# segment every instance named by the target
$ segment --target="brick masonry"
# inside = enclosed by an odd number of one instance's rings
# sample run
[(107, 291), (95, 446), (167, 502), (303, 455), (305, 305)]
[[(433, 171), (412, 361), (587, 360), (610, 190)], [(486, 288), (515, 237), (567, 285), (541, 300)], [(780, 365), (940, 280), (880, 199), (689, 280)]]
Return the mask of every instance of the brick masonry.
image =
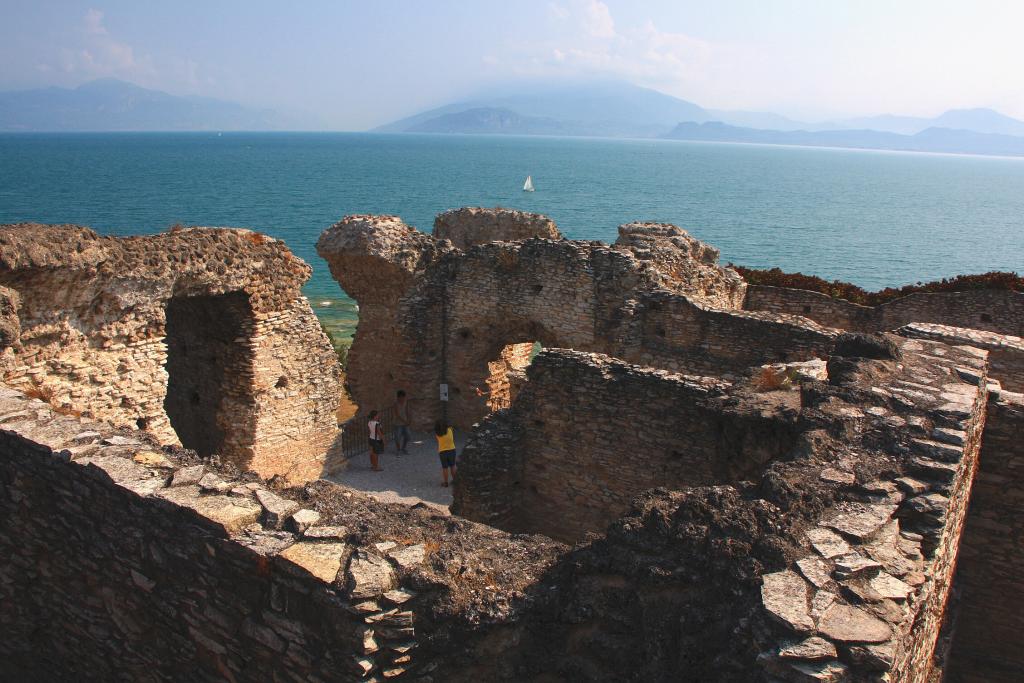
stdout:
[[(190, 439), (186, 445), (220, 455), (263, 476), (281, 475), (296, 482), (320, 477), (324, 456), (337, 434), (335, 413), (340, 397), (340, 371), (335, 353), (299, 289), (311, 271), (280, 242), (246, 230), (191, 228), (147, 237), (105, 238), (84, 227), (29, 225), (0, 226), (0, 303), (0, 317), (6, 309), (12, 322), (5, 340), (0, 333), (0, 372), (5, 382), (41, 397), (63, 411), (99, 418), (117, 425), (145, 428), (167, 444), (181, 443), (168, 407)], [(180, 312), (168, 330), (168, 310)]]

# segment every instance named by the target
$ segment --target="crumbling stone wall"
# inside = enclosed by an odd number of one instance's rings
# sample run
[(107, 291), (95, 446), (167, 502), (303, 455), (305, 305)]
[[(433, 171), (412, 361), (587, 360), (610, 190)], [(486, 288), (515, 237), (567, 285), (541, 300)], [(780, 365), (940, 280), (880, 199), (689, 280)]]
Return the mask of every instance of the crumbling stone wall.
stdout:
[[(799, 396), (785, 391), (748, 401), (730, 394), (731, 384), (716, 379), (676, 375), (637, 367), (603, 356), (553, 349), (540, 354), (529, 368), (527, 381), (508, 417), (485, 426), (464, 452), (452, 510), (457, 514), (517, 532), (538, 533), (573, 542), (588, 532), (600, 532), (629, 509), (631, 501), (643, 491), (661, 486), (673, 489), (738, 481), (755, 476), (772, 460), (788, 453), (795, 443)], [(502, 485), (493, 480), (498, 472), (509, 480)]]
[(0, 566), (0, 652), (3, 680), (264, 681), (370, 681), (404, 677), (418, 680), (443, 666), (456, 674), (465, 667), (465, 644), (458, 634), (480, 628), (481, 615), (496, 623), (513, 619), (512, 599), (543, 573), (565, 548), (544, 538), (516, 538), (472, 523), (441, 518), (401, 506), (387, 506), (326, 482), (278, 492), (253, 476), (200, 464), (187, 451), (158, 447), (152, 436), (54, 412), (49, 405), (0, 385), (0, 550), (6, 559)]
[(811, 291), (760, 285), (748, 285), (743, 306), (746, 310), (791, 314), (807, 317), (825, 326), (865, 332), (892, 330), (911, 323), (919, 322), (969, 328), (1016, 336), (1024, 336), (1024, 293), (1002, 290), (984, 290), (957, 292), (928, 292), (916, 293), (874, 307), (864, 306)]
[[(875, 359), (864, 358), (863, 342), (843, 337), (829, 361), (829, 382), (807, 381), (797, 390), (764, 392), (764, 401), (794, 400), (796, 433), (787, 452), (766, 461), (760, 476), (723, 486), (648, 491), (605, 535), (585, 543), (550, 571), (559, 588), (538, 612), (578, 619), (575, 631), (539, 625), (508, 657), (529, 655), (569, 678), (605, 680), (616, 663), (628, 658), (638, 679), (925, 681), (931, 676), (933, 651), (943, 620), (985, 420), (986, 351), (923, 340), (890, 340)], [(594, 362), (581, 354), (544, 352), (531, 367), (532, 378), (512, 409), (489, 417), (464, 453), (456, 493), (461, 502), (482, 503), (474, 480), (478, 475), (495, 500), (488, 521), (516, 520), (523, 470), (561, 447), (538, 440), (527, 449), (516, 446), (537, 426), (536, 417), (552, 409), (533, 412), (521, 403), (543, 398), (549, 390), (539, 375), (553, 357), (586, 368)], [(506, 467), (505, 454), (518, 453), (517, 467)], [(583, 477), (574, 471), (562, 484), (570, 487)], [(630, 382), (614, 382), (607, 368), (609, 390)]]
[(1024, 631), (1024, 589), (1021, 585), (1019, 567), (1024, 536), (1024, 395), (1004, 392), (996, 399), (990, 399), (979, 467), (962, 540), (955, 585), (959, 593), (958, 610), (950, 617), (953, 639), (946, 679), (952, 683), (970, 682), (1003, 683), (1020, 680), (1024, 667), (1024, 653), (1021, 648), (1021, 635)]
[[(410, 229), (394, 217), (353, 216), (344, 219), (321, 235), (317, 252), (329, 262), (333, 276), (360, 303), (360, 318), (348, 365), (349, 386), (354, 400), (364, 410), (389, 406), (397, 389), (404, 389), (418, 405), (417, 418), (425, 427), (445, 409), (449, 422), (466, 428), (490, 412), (491, 395), (503, 396), (510, 390), (496, 384), (492, 366), (509, 344), (530, 344), (597, 352), (679, 371), (744, 372), (753, 364), (823, 353), (835, 335), (801, 318), (738, 312), (744, 285), (736, 272), (716, 266), (717, 251), (692, 239), (678, 227), (661, 224), (630, 224), (621, 228), (619, 241), (611, 246), (590, 242), (533, 239), (485, 243), (463, 251)], [(641, 303), (657, 296), (677, 299), (673, 305), (689, 322), (673, 327), (674, 338), (662, 341), (649, 306)], [(735, 334), (762, 326), (775, 341), (762, 346), (746, 344)], [(437, 400), (438, 383), (449, 384), (449, 402), (442, 407)]]
[[(320, 475), (323, 457), (335, 437), (340, 372), (334, 351), (299, 290), (311, 270), (280, 242), (245, 230), (195, 228), (146, 237), (117, 238), (100, 236), (85, 227), (26, 224), (0, 227), (0, 284), (15, 295), (3, 297), (18, 313), (0, 353), (0, 371), (5, 382), (41, 397), (62, 410), (100, 418), (120, 425), (145, 428), (166, 443), (181, 443), (167, 412), (193, 415), (183, 420), (209, 435), (186, 444), (208, 453), (215, 452), (263, 475), (280, 474), (294, 480), (307, 480)], [(168, 367), (168, 340), (175, 347)], [(217, 328), (221, 341), (211, 343)], [(168, 339), (168, 310), (172, 329)], [(190, 349), (190, 361), (181, 362)]]
[(464, 250), (476, 245), (496, 241), (517, 241), (532, 238), (550, 239), (555, 240), (563, 238), (554, 221), (543, 215), (510, 209), (496, 208), (463, 207), (446, 211), (436, 216), (434, 221), (433, 236), (439, 240), (449, 240), (456, 248)]
[[(645, 402), (696, 396), (694, 414), (721, 398), (724, 414), (737, 411), (762, 424), (750, 401), (800, 412), (781, 421), (797, 429), (788, 451), (731, 485), (647, 490), (605, 534), (590, 536), (571, 549), (542, 537), (512, 536), (486, 526), (371, 500), (326, 482), (278, 492), (257, 480), (198, 465), (173, 448), (159, 453), (147, 437), (62, 414), (11, 391), (0, 392), (0, 550), (15, 560), (0, 569), (0, 656), (23, 679), (63, 678), (83, 668), (101, 678), (233, 680), (364, 680), (429, 676), (453, 681), (648, 680), (867, 680), (922, 681), (927, 678), (973, 473), (985, 406), (985, 352), (926, 340), (892, 339), (897, 357), (863, 358), (864, 349), (841, 340), (829, 361), (829, 383), (808, 380), (800, 388), (740, 396), (719, 381), (690, 380), (565, 351), (544, 352), (530, 369), (541, 374), (552, 360), (578, 364), (582, 384), (608, 377), (650, 390)], [(486, 422), (500, 450), (505, 421), (521, 423), (522, 404), (537, 396), (529, 382), (510, 411), (500, 411)], [(464, 462), (458, 486), (471, 490), (472, 462)], [(515, 449), (528, 462), (539, 454)]]
[(926, 323), (913, 323), (899, 328), (896, 333), (906, 337), (935, 340), (954, 345), (964, 345), (987, 350), (989, 363), (989, 376), (1000, 383), (1002, 387), (1012, 392), (1024, 392), (1024, 338), (959, 327)]

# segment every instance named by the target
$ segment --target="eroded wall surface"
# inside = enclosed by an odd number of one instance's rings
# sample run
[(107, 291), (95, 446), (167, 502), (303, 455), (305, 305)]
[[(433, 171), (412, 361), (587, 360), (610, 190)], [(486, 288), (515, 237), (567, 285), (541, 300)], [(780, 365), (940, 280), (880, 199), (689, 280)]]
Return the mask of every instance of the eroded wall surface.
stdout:
[(465, 250), (475, 245), (496, 241), (516, 241), (533, 238), (558, 240), (562, 237), (554, 221), (544, 215), (509, 209), (488, 209), (476, 207), (465, 207), (442, 212), (434, 218), (433, 236), (439, 240), (448, 240), (457, 248)]
[[(144, 428), (169, 444), (185, 443), (207, 455), (216, 453), (264, 476), (280, 475), (304, 481), (321, 475), (322, 458), (335, 437), (340, 373), (335, 353), (299, 289), (311, 271), (280, 242), (245, 230), (193, 228), (146, 237), (117, 238), (100, 236), (85, 227), (26, 224), (0, 227), (0, 284), (15, 297), (4, 297), (13, 329), (0, 354), (3, 381), (42, 398), (63, 411), (100, 418), (118, 425)], [(169, 412), (187, 435), (179, 439)]]
[[(676, 226), (652, 223), (622, 225), (616, 245), (566, 240), (530, 239), (479, 244), (463, 250), (413, 230), (394, 217), (350, 216), (330, 228), (320, 238), (317, 251), (329, 262), (333, 276), (360, 303), (360, 319), (349, 358), (348, 381), (354, 399), (363, 411), (389, 406), (397, 389), (404, 389), (419, 407), (417, 418), (423, 427), (446, 411), (448, 421), (465, 429), (491, 411), (491, 391), (504, 396), (505, 384), (495, 390), (491, 368), (509, 344), (531, 344), (596, 352), (654, 366), (693, 372), (745, 372), (753, 364), (821, 356), (831, 343), (835, 333), (799, 317), (738, 311), (745, 285), (735, 272), (717, 265), (717, 251), (693, 239)], [(764, 345), (750, 345), (739, 335), (763, 330)], [(450, 399), (445, 407), (436, 400), (440, 383), (448, 383)], [(534, 217), (527, 215), (525, 228), (510, 235), (535, 234)]]
[(864, 306), (811, 291), (759, 285), (748, 285), (743, 306), (749, 310), (802, 315), (830, 327), (867, 332), (892, 330), (914, 322), (930, 323), (969, 328), (1016, 336), (1024, 336), (1024, 293), (999, 290), (988, 290), (957, 292), (915, 293), (875, 307)]
[[(790, 452), (796, 440), (800, 396), (787, 392), (745, 401), (731, 394), (731, 383), (706, 377), (675, 375), (630, 365), (608, 357), (563, 350), (547, 350), (529, 366), (527, 380), (499, 434), (496, 423), (485, 425), (486, 438), (479, 437), (463, 453), (460, 474), (466, 484), (457, 486), (453, 512), (516, 532), (542, 533), (572, 543), (588, 532), (603, 533), (606, 527), (628, 510), (633, 499), (647, 489), (730, 483), (757, 476), (769, 462)], [(498, 475), (508, 479), (503, 484), (494, 480)]]
[[(573, 563), (563, 563), (561, 609), (585, 616), (576, 635), (543, 630), (530, 645), (552, 652), (564, 647), (577, 675), (599, 677), (602, 648), (637, 648), (686, 680), (930, 680), (934, 647), (942, 626), (978, 458), (986, 404), (986, 351), (931, 341), (890, 338), (897, 352), (891, 359), (864, 359), (844, 336), (829, 360), (829, 381), (803, 381), (799, 388), (749, 391), (714, 380), (678, 377), (579, 353), (545, 351), (529, 369), (530, 379), (511, 409), (487, 418), (465, 451), (455, 492), (458, 512), (518, 531), (580, 532), (564, 525), (584, 520), (600, 538), (584, 544)], [(660, 474), (669, 493), (648, 481), (632, 481), (647, 492), (623, 518), (600, 517), (601, 506), (614, 506), (633, 478)], [(624, 621), (651, 623), (636, 639), (624, 636)]]
[(1024, 672), (1024, 652), (1021, 647), (1021, 635), (1024, 631), (1024, 594), (1019, 569), (1024, 532), (1024, 395), (1007, 392), (989, 402), (980, 465), (971, 500), (960, 556), (956, 584), (959, 594), (958, 609), (952, 620), (952, 644), (946, 680), (952, 683), (967, 682), (1007, 683), (1020, 680)]

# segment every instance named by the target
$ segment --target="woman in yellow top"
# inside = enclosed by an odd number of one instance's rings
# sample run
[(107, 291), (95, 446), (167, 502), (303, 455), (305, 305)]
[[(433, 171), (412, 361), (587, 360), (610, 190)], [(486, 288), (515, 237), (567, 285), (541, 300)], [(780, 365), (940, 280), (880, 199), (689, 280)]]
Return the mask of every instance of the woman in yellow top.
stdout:
[(442, 487), (449, 487), (449, 469), (453, 481), (456, 473), (456, 450), (453, 431), (451, 427), (441, 421), (437, 421), (434, 427), (442, 470), (443, 480)]

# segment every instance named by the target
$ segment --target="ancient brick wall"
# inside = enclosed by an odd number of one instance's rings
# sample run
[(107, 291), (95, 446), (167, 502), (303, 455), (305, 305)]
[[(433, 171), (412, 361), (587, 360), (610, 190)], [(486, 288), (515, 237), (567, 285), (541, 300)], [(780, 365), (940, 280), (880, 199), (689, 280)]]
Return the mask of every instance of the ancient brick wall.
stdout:
[(930, 323), (912, 323), (897, 329), (896, 333), (906, 337), (941, 341), (948, 344), (970, 346), (988, 351), (989, 376), (1000, 383), (1002, 387), (1012, 392), (1024, 392), (1024, 339), (1019, 337), (966, 328)]
[(655, 292), (642, 296), (634, 310), (635, 317), (615, 354), (633, 363), (683, 372), (717, 375), (724, 373), (743, 373), (755, 366), (774, 362), (799, 361), (826, 357), (835, 339), (835, 332), (787, 314), (755, 313), (717, 309), (702, 305), (684, 296)]
[(433, 236), (439, 240), (448, 240), (457, 248), (465, 250), (472, 246), (495, 241), (517, 241), (531, 238), (552, 239), (562, 239), (554, 221), (543, 215), (510, 209), (494, 208), (464, 207), (443, 212), (434, 217)]
[[(747, 409), (725, 408), (729, 383), (708, 378), (686, 377), (632, 366), (607, 357), (562, 350), (542, 352), (528, 369), (528, 380), (509, 417), (519, 430), (506, 436), (492, 423), (489, 436), (478, 435), (476, 449), (462, 455), (463, 466), (456, 486), (454, 508), (460, 515), (518, 532), (539, 533), (572, 542), (587, 532), (602, 532), (609, 523), (623, 514), (637, 494), (655, 487), (679, 488), (737, 481), (761, 471), (766, 463), (789, 451), (795, 437), (795, 407), (784, 400)], [(500, 489), (493, 482), (500, 474), (513, 480)], [(487, 453), (487, 441), (496, 441), (497, 452)], [(474, 479), (479, 474), (486, 478), (486, 483)], [(508, 452), (518, 453), (510, 462)], [(798, 399), (794, 394), (778, 397)], [(518, 462), (518, 471), (508, 469)]]
[(1024, 588), (1021, 584), (1019, 567), (1024, 545), (1024, 395), (1005, 393), (1000, 398), (989, 401), (980, 461), (960, 550), (955, 585), (959, 593), (958, 610), (951, 618), (952, 644), (945, 680), (951, 683), (1008, 683), (1021, 680), (1024, 669), (1024, 652), (1021, 647), (1021, 635), (1024, 631)]
[[(178, 448), (158, 449), (152, 436), (56, 413), (46, 404), (0, 386), (0, 553), (0, 678), (6, 681), (313, 681), (370, 681), (405, 677), (418, 680), (434, 671), (453, 680), (473, 680), (462, 674), (473, 638), (487, 642), (480, 614), (499, 624), (519, 618), (508, 607), (512, 598), (537, 578), (564, 549), (544, 538), (514, 540), (493, 529), (381, 504), (326, 482), (282, 492), (272, 491), (264, 481), (200, 463)], [(472, 597), (486, 588), (494, 597)]]
[(743, 306), (746, 310), (775, 312), (804, 316), (826, 326), (865, 332), (891, 330), (915, 322), (922, 322), (970, 328), (1017, 336), (1024, 336), (1024, 293), (999, 290), (988, 290), (940, 293), (915, 293), (875, 307), (863, 306), (812, 291), (749, 284)]
[[(335, 437), (340, 371), (334, 351), (299, 290), (311, 270), (277, 241), (249, 231), (197, 228), (138, 238), (101, 237), (89, 229), (70, 226), (17, 225), (0, 227), (0, 283), (17, 294), (18, 335), (0, 351), (0, 369), (5, 382), (31, 392), (66, 411), (84, 414), (125, 426), (145, 428), (168, 444), (182, 443), (208, 454), (214, 451), (265, 476), (280, 474), (298, 480), (319, 476), (321, 457)], [(172, 421), (178, 420), (185, 436), (180, 438)]]
[[(317, 247), (341, 285), (360, 302), (360, 320), (347, 369), (351, 394), (363, 412), (388, 406), (399, 388), (410, 394), (418, 426), (426, 426), (445, 411), (451, 423), (466, 428), (491, 411), (511, 390), (494, 367), (507, 345), (539, 342), (544, 346), (600, 352), (659, 367), (688, 372), (744, 372), (752, 364), (818, 355), (831, 343), (832, 333), (797, 317), (736, 312), (745, 285), (735, 272), (717, 266), (717, 252), (672, 225), (639, 223), (622, 226), (618, 243), (611, 246), (590, 242), (533, 239), (486, 243), (463, 251), (414, 231), (394, 217), (352, 216), (325, 231)], [(656, 315), (638, 303), (654, 293), (676, 299), (669, 313), (675, 320), (669, 339), (661, 339)], [(766, 341), (764, 348), (746, 343), (737, 335), (751, 333)], [(449, 401), (443, 407), (438, 400), (438, 384), (449, 386)]]

